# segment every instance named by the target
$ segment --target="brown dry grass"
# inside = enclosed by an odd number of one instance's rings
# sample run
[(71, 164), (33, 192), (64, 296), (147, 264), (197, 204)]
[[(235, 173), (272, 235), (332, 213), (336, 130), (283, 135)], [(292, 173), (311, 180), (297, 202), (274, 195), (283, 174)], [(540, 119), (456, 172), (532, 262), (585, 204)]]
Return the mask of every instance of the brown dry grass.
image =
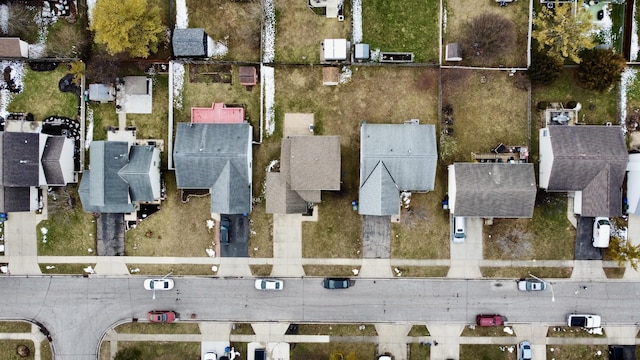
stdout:
[(610, 267), (603, 268), (603, 270), (608, 279), (622, 279), (625, 273), (626, 269), (627, 268), (621, 267), (616, 267), (610, 268), (612, 267)]
[(516, 336), (515, 331), (512, 335), (504, 331), (505, 326), (486, 327), (474, 326), (466, 326), (462, 332), (461, 336), (468, 337), (486, 337), (484, 336), (493, 337), (512, 337)]
[(308, 6), (308, 1), (290, 0), (275, 0), (276, 14), (275, 62), (280, 63), (309, 64), (320, 63), (320, 44), (324, 39), (343, 38), (350, 39), (351, 25), (350, 11), (345, 11), (345, 20), (340, 22), (336, 19), (329, 19), (324, 16), (315, 14)]
[[(374, 325), (370, 324), (298, 324), (299, 335), (319, 335), (342, 336), (377, 336), (377, 332)], [(361, 331), (360, 326), (366, 326)]]
[(187, 0), (187, 4), (190, 28), (204, 28), (207, 33), (213, 40), (226, 43), (229, 50), (228, 54), (222, 58), (225, 60), (248, 61), (259, 61), (260, 54), (261, 24), (262, 9), (260, 1), (256, 0), (244, 1), (214, 0)]
[(603, 355), (597, 355), (599, 351), (602, 354), (608, 354), (608, 345), (547, 345), (547, 349), (546, 358), (558, 360), (581, 360), (591, 358), (601, 358)]
[[(351, 208), (351, 201), (358, 198), (359, 177), (360, 123), (364, 120), (370, 123), (400, 123), (416, 117), (423, 123), (435, 123), (437, 116), (437, 88), (423, 85), (426, 76), (437, 80), (437, 71), (433, 69), (393, 67), (362, 67), (352, 66), (353, 75), (350, 82), (334, 87), (321, 86), (322, 70), (317, 67), (280, 67), (276, 69), (276, 120), (281, 122), (283, 114), (289, 112), (303, 112), (314, 113), (317, 135), (341, 135), (342, 184), (340, 192), (323, 191), (323, 200), (319, 207), (319, 219), (317, 223), (307, 222), (303, 223), (303, 256), (315, 258), (322, 257), (361, 257), (361, 216)], [(264, 178), (264, 172), (269, 159), (279, 158), (279, 150), (274, 146), (270, 158), (254, 159), (256, 184)], [(431, 224), (428, 220), (416, 221), (413, 231), (427, 230)], [(430, 208), (426, 208), (426, 213), (435, 214)], [(415, 207), (421, 202), (417, 198)]]
[(394, 275), (398, 275), (395, 270), (396, 268), (401, 272), (401, 277), (405, 278), (418, 277), (446, 277), (448, 273), (449, 267), (443, 266), (422, 267), (418, 266), (407, 266), (405, 267), (395, 266), (391, 268)]
[(448, 0), (445, 5), (446, 9), (446, 28), (443, 34), (443, 46), (452, 42), (462, 42), (464, 35), (464, 31), (468, 22), (480, 15), (487, 14), (497, 14), (513, 21), (516, 29), (515, 45), (511, 52), (496, 57), (492, 59), (474, 56), (470, 51), (464, 51), (463, 61), (459, 64), (470, 66), (490, 66), (495, 67), (499, 65), (510, 67), (527, 67), (528, 27), (529, 1), (516, 1), (511, 3), (506, 7), (501, 7), (493, 0), (475, 1), (471, 7), (468, 2), (463, 0)]
[[(213, 245), (215, 235), (213, 230), (209, 231), (206, 226), (206, 220), (210, 219), (210, 197), (192, 198), (186, 203), (182, 203), (179, 190), (177, 188), (173, 172), (163, 175), (166, 182), (166, 200), (162, 203), (160, 211), (150, 216), (140, 223), (137, 227), (126, 232), (125, 239), (125, 253), (129, 256), (207, 256), (205, 249)], [(147, 236), (147, 232), (151, 232), (151, 236)]]
[(442, 164), (448, 164), (458, 161), (471, 161), (471, 152), (487, 152), (494, 148), (501, 143), (512, 145), (526, 145), (528, 137), (528, 124), (527, 115), (528, 99), (527, 92), (524, 86), (525, 82), (524, 75), (509, 76), (507, 72), (497, 71), (459, 70), (446, 70), (442, 71), (442, 82), (443, 104), (450, 104), (454, 112), (453, 136), (441, 135), (440, 158)]
[(265, 277), (270, 276), (273, 266), (271, 265), (250, 265), (251, 273), (255, 276), (263, 276)]
[(354, 276), (353, 269), (360, 269), (360, 266), (352, 266), (330, 265), (302, 265), (306, 276), (334, 276), (338, 277), (343, 276), (345, 277)]
[(536, 267), (526, 268), (504, 267), (482, 267), (481, 270), (482, 276), (488, 278), (523, 278), (528, 277), (528, 274), (532, 273), (539, 277), (546, 278), (568, 278), (572, 275), (573, 268), (553, 267)]
[(164, 275), (170, 272), (175, 276), (188, 275), (203, 275), (214, 276), (217, 274), (212, 269), (212, 265), (190, 264), (126, 264), (129, 271), (136, 269), (140, 270), (131, 274), (140, 275)]
[(562, 327), (548, 327), (547, 337), (568, 337), (573, 338), (578, 337), (601, 338), (607, 337), (603, 328), (602, 330), (602, 334), (591, 334), (587, 329), (576, 327), (560, 326)]
[(110, 341), (103, 341), (100, 346), (99, 359), (102, 360), (111, 360), (112, 358), (110, 348)]
[(147, 323), (141, 323), (137, 322), (135, 323), (128, 323), (117, 326), (114, 330), (118, 333), (127, 334), (200, 334), (200, 330), (197, 323), (169, 323), (165, 324)]
[(426, 325), (413, 325), (410, 331), (407, 336), (414, 337), (425, 336), (429, 336), (430, 334)]

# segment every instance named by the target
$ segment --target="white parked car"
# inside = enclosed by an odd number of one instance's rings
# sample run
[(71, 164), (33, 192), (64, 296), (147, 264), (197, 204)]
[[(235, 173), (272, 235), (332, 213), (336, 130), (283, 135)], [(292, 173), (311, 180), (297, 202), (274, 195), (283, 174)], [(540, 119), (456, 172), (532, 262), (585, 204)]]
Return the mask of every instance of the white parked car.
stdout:
[(214, 352), (208, 352), (204, 354), (203, 360), (217, 360), (217, 354)]
[(599, 248), (607, 248), (609, 245), (611, 226), (609, 219), (605, 217), (596, 217), (593, 227), (593, 232), (592, 243), (594, 247)]
[(155, 291), (164, 290), (170, 290), (174, 288), (174, 281), (175, 280), (166, 278), (164, 279), (146, 279), (144, 282), (144, 288), (147, 290), (157, 290)]
[(465, 218), (456, 216), (454, 218), (454, 233), (452, 241), (455, 243), (464, 243), (465, 238), (466, 236), (465, 231), (466, 233), (465, 226)]
[(256, 279), (255, 284), (255, 288), (259, 290), (282, 290), (284, 286), (284, 282), (282, 280), (272, 279)]

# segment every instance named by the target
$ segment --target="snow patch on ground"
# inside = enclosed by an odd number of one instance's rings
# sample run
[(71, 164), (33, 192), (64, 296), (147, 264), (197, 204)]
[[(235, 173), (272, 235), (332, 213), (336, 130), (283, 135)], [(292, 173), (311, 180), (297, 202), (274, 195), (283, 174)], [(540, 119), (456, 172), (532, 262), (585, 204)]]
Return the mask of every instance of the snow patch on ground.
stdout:
[[(620, 123), (626, 131), (627, 102), (627, 95), (628, 87), (635, 81), (636, 77), (637, 70), (628, 66), (623, 72), (621, 76), (620, 87), (619, 91)], [(633, 55), (633, 51), (631, 54)]]
[(275, 129), (275, 114), (274, 110), (275, 100), (275, 84), (274, 69), (273, 67), (263, 66), (262, 69), (264, 88), (265, 115), (266, 135), (268, 136), (272, 135)]
[(86, 0), (88, 16), (89, 24), (93, 23), (92, 22), (93, 16), (93, 11), (95, 7), (96, 3), (97, 0)]
[(262, 33), (263, 51), (263, 63), (270, 63), (274, 61), (275, 55), (275, 42), (276, 28), (275, 11), (275, 7), (272, 0), (264, 0), (263, 8), (264, 10), (264, 28)]
[(353, 0), (352, 5), (352, 40), (355, 45), (362, 42), (363, 35), (362, 26), (362, 9), (361, 0)]
[(176, 0), (176, 19), (175, 28), (178, 29), (184, 29), (188, 28), (188, 12), (186, 2), (186, 0)]
[(447, 24), (447, 11), (445, 8), (443, 11), (443, 34), (446, 34)]
[(91, 107), (87, 107), (86, 110), (86, 117), (85, 121), (86, 125), (86, 131), (85, 150), (89, 150), (90, 148), (91, 143), (93, 139), (93, 129), (94, 127), (93, 110)]
[(208, 38), (208, 57), (221, 57), (225, 56), (228, 52), (228, 48), (225, 42), (219, 42), (214, 40), (210, 38)]
[(87, 266), (87, 267), (83, 269), (86, 273), (90, 274), (94, 274), (94, 268), (93, 270), (92, 266)]
[(46, 53), (46, 44), (40, 43), (38, 44), (29, 44), (28, 55), (30, 59), (34, 59), (41, 58), (45, 57)]
[(209, 220), (206, 220), (206, 226), (208, 230), (212, 230), (215, 226), (215, 221), (211, 219), (207, 219)]
[(214, 249), (209, 248), (205, 249), (205, 250), (209, 257), (215, 257), (215, 251), (213, 250)]
[(341, 73), (339, 77), (339, 84), (343, 84), (348, 82), (351, 81), (352, 73), (352, 71), (350, 67), (344, 66), (343, 65)]
[(7, 34), (8, 32), (9, 12), (9, 8), (7, 5), (3, 4), (1, 5), (0, 6), (0, 30), (3, 34)]
[[(23, 78), (25, 74), (26, 70), (23, 62), (7, 61), (0, 61), (0, 72), (4, 73), (4, 71), (7, 67), (11, 67), (10, 79), (12, 79), (17, 89), (23, 89)], [(4, 77), (0, 77), (0, 117), (7, 117), (8, 113), (7, 108), (12, 98), (12, 93), (8, 90), (7, 85), (4, 80)]]
[(514, 333), (512, 328), (508, 327), (504, 327), (503, 330), (504, 332), (508, 334), (513, 335), (513, 333)]
[(375, 48), (377, 49), (372, 50), (370, 54), (371, 61), (376, 62), (378, 62), (380, 58), (381, 52), (381, 51), (379, 48)]
[(185, 71), (184, 64), (176, 62), (173, 62), (172, 65), (173, 86), (173, 90), (174, 108), (181, 110), (183, 109), (183, 105), (182, 98), (184, 82)]

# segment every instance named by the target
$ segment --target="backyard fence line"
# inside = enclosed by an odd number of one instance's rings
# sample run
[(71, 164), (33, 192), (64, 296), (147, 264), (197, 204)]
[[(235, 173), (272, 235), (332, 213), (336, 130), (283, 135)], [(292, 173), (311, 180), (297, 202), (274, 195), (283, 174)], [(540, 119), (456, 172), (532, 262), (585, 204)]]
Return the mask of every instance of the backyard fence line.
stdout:
[(457, 66), (443, 65), (439, 67), (442, 69), (453, 69), (474, 70), (478, 70), (499, 71), (525, 71), (529, 70), (527, 68), (517, 67), (500, 67), (496, 68), (492, 67), (485, 67), (463, 66)]
[(169, 77), (168, 82), (168, 152), (167, 156), (168, 162), (168, 170), (174, 170), (173, 163), (172, 152), (173, 154), (173, 133), (174, 129), (173, 106), (173, 90), (174, 86), (173, 81), (174, 81), (173, 74), (173, 61), (169, 61), (168, 74)]

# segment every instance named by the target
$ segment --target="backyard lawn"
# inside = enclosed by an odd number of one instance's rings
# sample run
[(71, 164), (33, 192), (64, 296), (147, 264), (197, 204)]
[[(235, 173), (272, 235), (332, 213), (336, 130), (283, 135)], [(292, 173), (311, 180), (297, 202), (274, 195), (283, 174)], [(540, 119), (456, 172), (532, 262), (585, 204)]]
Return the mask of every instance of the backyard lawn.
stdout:
[(372, 50), (377, 49), (394, 52), (414, 52), (414, 62), (423, 63), (438, 63), (439, 51), (439, 1), (405, 0), (400, 3), (383, 0), (362, 0), (362, 16), (363, 42), (369, 44)]
[(323, 15), (319, 15), (309, 8), (307, 1), (291, 0), (275, 0), (276, 16), (275, 62), (289, 64), (317, 64), (320, 60), (321, 43), (324, 39), (351, 38), (351, 18), (349, 8), (349, 2), (345, 0), (345, 21), (339, 21), (335, 18), (327, 18)]
[(32, 113), (37, 121), (41, 121), (50, 116), (56, 115), (76, 119), (78, 115), (79, 98), (74, 94), (69, 92), (62, 92), (59, 90), (58, 83), (67, 73), (68, 68), (66, 63), (62, 63), (53, 71), (37, 72), (29, 69), (25, 65), (25, 72), (23, 80), (24, 87), (22, 92), (12, 96), (11, 101), (7, 108), (9, 112), (23, 112)]
[(484, 1), (474, 2), (472, 7), (466, 0), (447, 0), (445, 8), (446, 12), (443, 27), (443, 46), (449, 43), (464, 42), (465, 30), (470, 22), (476, 17), (489, 14), (501, 16), (512, 21), (515, 26), (515, 44), (512, 50), (494, 57), (474, 55), (473, 50), (463, 48), (463, 61), (455, 64), (469, 66), (487, 66), (496, 67), (500, 66), (513, 67), (527, 67), (527, 59), (529, 20), (529, 1), (513, 1), (503, 8), (494, 1)]

